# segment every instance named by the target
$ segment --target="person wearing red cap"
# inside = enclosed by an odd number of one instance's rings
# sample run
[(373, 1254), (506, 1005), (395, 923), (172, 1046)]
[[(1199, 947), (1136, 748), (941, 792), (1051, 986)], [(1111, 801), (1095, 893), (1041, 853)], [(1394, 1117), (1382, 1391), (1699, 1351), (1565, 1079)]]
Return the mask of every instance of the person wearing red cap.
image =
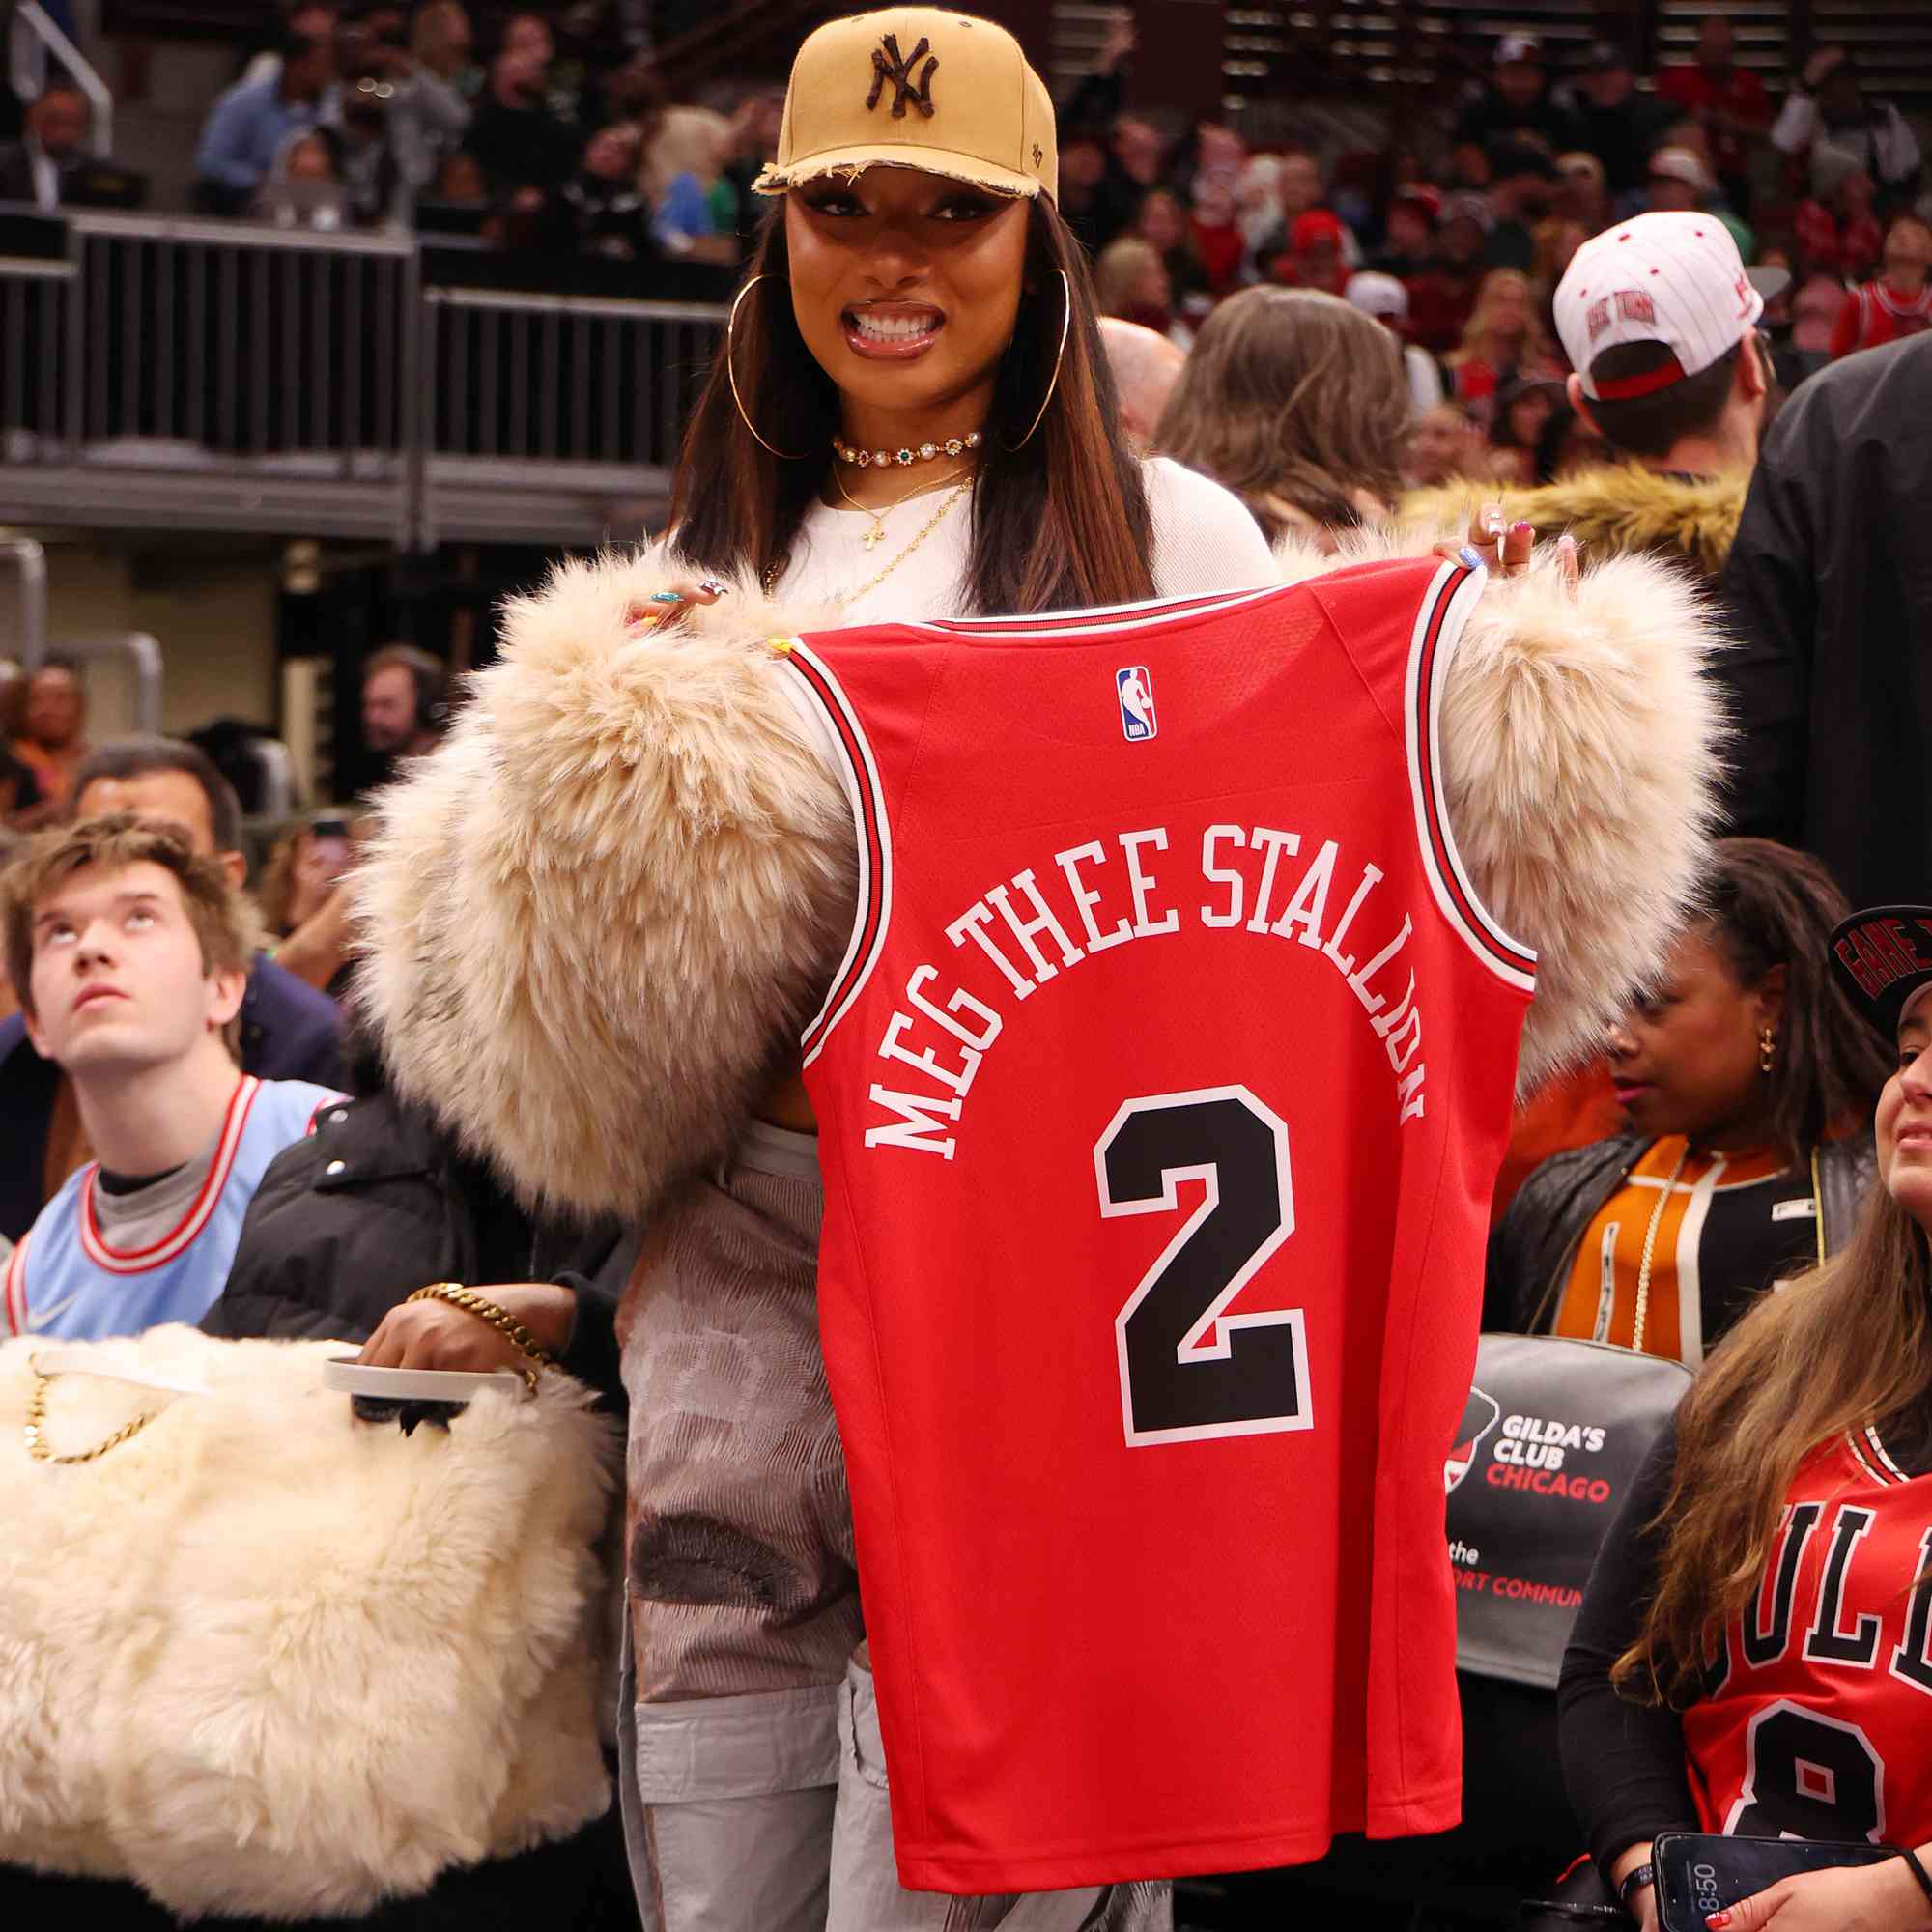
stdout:
[(1314, 209), (1296, 217), (1290, 231), (1290, 248), (1268, 264), (1267, 279), (1284, 286), (1311, 289), (1340, 297), (1346, 288), (1350, 272), (1344, 259), (1344, 227), (1339, 218), (1326, 209)]

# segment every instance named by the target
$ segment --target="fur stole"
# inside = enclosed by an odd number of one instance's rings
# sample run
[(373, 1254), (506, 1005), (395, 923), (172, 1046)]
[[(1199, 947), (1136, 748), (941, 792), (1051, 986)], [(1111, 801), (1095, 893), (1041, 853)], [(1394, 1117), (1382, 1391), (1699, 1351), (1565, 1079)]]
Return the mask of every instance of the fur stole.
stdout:
[(46, 1431), (57, 1453), (83, 1450), (147, 1409), (156, 1419), (99, 1460), (67, 1466), (31, 1460), (22, 1434), (41, 1339), (0, 1344), (0, 1861), (69, 1874), (130, 1878), (178, 1915), (356, 1916), (386, 1898), (423, 1893), (442, 1870), (569, 1835), (604, 1810), (610, 1797), (599, 1740), (610, 1677), (612, 1588), (593, 1547), (605, 1531), (614, 1458), (612, 1432), (580, 1383), (548, 1375), (534, 1402), (486, 1394), (443, 1429), (357, 1423), (345, 1397), (320, 1387), (320, 1363), (341, 1344), (222, 1341), (173, 1325), (118, 1341), (62, 1346), (61, 1352), (205, 1388), (175, 1396), (85, 1373), (61, 1373), (48, 1384)]
[[(810, 626), (810, 614), (763, 606), (747, 585), (668, 632), (632, 631), (625, 614), (663, 572), (649, 560), (613, 557), (558, 567), (542, 591), (509, 605), (502, 660), (473, 680), (473, 696), (445, 744), (383, 799), (380, 833), (356, 886), (368, 962), (363, 992), (399, 1091), (434, 1109), (534, 1204), (638, 1217), (676, 1177), (720, 1156), (822, 992), (847, 942), (855, 863), (850, 807), (839, 784), (806, 742), (766, 639)], [(1690, 902), (1710, 828), (1719, 710), (1704, 668), (1719, 636), (1683, 573), (1633, 555), (1591, 564), (1573, 599), (1547, 556), (1518, 579), (1492, 582), (1469, 618), (1444, 697), (1443, 762), (1454, 827), (1475, 886), (1506, 927), (1543, 955), (1519, 1071), (1524, 1089), (1596, 1047), (1603, 1028), (1655, 967)], [(1368, 532), (1331, 557), (1287, 543), (1277, 554), (1287, 582), (1379, 556), (1426, 552), (1429, 534)]]

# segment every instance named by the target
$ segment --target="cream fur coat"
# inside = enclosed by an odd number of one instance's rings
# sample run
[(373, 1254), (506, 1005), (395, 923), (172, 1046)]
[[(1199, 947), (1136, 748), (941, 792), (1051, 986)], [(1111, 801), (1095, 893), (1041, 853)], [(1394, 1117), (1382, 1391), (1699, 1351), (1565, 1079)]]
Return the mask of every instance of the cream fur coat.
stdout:
[[(559, 565), (540, 592), (509, 603), (502, 659), (473, 680), (473, 696), (441, 747), (389, 792), (356, 890), (367, 959), (362, 988), (399, 1092), (431, 1107), (535, 1205), (638, 1217), (674, 1179), (724, 1152), (823, 993), (847, 939), (855, 869), (853, 826), (844, 790), (807, 741), (764, 639), (824, 625), (828, 614), (767, 606), (748, 584), (658, 635), (626, 622), (663, 575), (646, 555)], [(1542, 955), (1519, 1072), (1524, 1090), (1597, 1045), (1603, 1028), (1655, 968), (1690, 901), (1709, 831), (1721, 719), (1704, 668), (1719, 640), (1709, 612), (1678, 573), (1638, 556), (1590, 567), (1573, 598), (1549, 558), (1488, 588), (1466, 625), (1443, 702), (1443, 762), (1454, 829), (1474, 885), (1503, 924)], [(1290, 546), (1278, 554), (1285, 582), (1377, 556), (1426, 552), (1426, 537), (1364, 536), (1335, 557)]]
[(320, 1362), (342, 1344), (221, 1341), (174, 1325), (125, 1340), (60, 1347), (60, 1351), (206, 1386), (208, 1394), (166, 1396), (101, 1376), (60, 1374), (48, 1388), (46, 1432), (57, 1453), (86, 1449), (145, 1409), (156, 1420), (97, 1461), (67, 1466), (31, 1461), (22, 1438), (34, 1358), (54, 1348), (31, 1337), (0, 1345), (0, 1860), (71, 1874), (131, 1878), (180, 1915), (359, 1916), (384, 1897), (420, 1894), (440, 1871), (572, 1833), (609, 1803), (600, 1738), (611, 1666), (612, 1586), (593, 1548), (606, 1527), (614, 1433), (580, 1383), (548, 1375), (535, 1401), (482, 1396), (445, 1431), (355, 1422), (348, 1398), (320, 1387)]

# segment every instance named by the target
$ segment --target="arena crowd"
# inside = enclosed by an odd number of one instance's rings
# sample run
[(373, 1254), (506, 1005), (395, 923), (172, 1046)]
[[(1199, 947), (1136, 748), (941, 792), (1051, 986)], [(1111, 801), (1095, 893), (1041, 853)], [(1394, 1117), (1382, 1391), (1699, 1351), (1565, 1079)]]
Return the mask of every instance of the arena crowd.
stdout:
[[(727, 626), (950, 625), (1009, 649), (992, 619), (1297, 586), (1338, 625), (1414, 559), (1472, 574), (1488, 609), (1423, 724), (1463, 936), (1537, 994), (1493, 1094), (1494, 1142), (1462, 1236), (1485, 1335), (1463, 1428), (1421, 1459), (1445, 1470), (1463, 1747), (1462, 1804), (1363, 1839), (1358, 1816), (1265, 1871), (1141, 1865), (977, 1900), (976, 1925), (1656, 1925), (1669, 1833), (1899, 1848), (1726, 1893), (1713, 1932), (1932, 1926), (1927, 1492), (1932, 1474), (1932, 197), (1916, 134), (1863, 58), (1822, 45), (1769, 90), (1711, 15), (1690, 63), (1646, 74), (1611, 41), (1557, 71), (1533, 34), (1500, 36), (1480, 87), (1380, 153), (1268, 145), (1164, 111), (1123, 11), (1089, 76), (997, 145), (812, 170), (765, 78), (691, 101), (654, 57), (646, 8), (493, 14), (437, 0), (409, 9), (298, 4), (213, 108), (195, 158), (203, 213), (300, 226), (421, 222), (529, 249), (710, 265), (739, 298), (676, 481), (676, 524), (629, 559), (574, 560), (505, 612), (502, 657), (469, 687), (405, 641), (361, 666), (361, 730), (385, 782), (303, 818), (253, 865), (234, 785), (195, 743), (92, 736), (80, 670), (57, 657), (1, 682), (0, 1337), (95, 1344), (182, 1325), (223, 1343), (332, 1339), (374, 1367), (572, 1376), (628, 1436), (618, 1515), (623, 1636), (588, 1727), (620, 1798), (324, 1900), (337, 1920), (862, 1931), (970, 1922), (907, 1870), (905, 1717), (875, 1709), (858, 1592), (883, 1414), (835, 1423), (817, 1321), (843, 1264), (812, 1142), (821, 1091), (772, 1047), (857, 1003), (841, 857), (905, 772), (833, 781), (839, 720), (770, 700)], [(1361, 947), (1335, 853), (1246, 822), (1208, 828), (1203, 873), (1234, 897), (1203, 923), (1320, 946), (1400, 1077), (1418, 981), (1384, 1013)], [(1052, 855), (1073, 893), (1064, 919), (1022, 869), (952, 926), (1023, 1000), (1088, 952), (1160, 932), (1139, 831)], [(918, 995), (886, 1027), (897, 1121), (865, 1141), (935, 1151), (1017, 1009)], [(183, 1898), (10, 1812), (1, 1774), (0, 1905), (162, 1924)], [(881, 303), (825, 298), (850, 236), (986, 224), (1026, 199), (1032, 250), (1007, 287), (933, 240)], [(894, 414), (865, 382), (1006, 299), (979, 401)], [(86, 105), (59, 79), (22, 108), (0, 188), (56, 209)], [(1455, 1108), (1489, 1026), (1484, 980), (1461, 1011), (1431, 1010), (1435, 1114)], [(146, 1417), (82, 1454), (55, 1453), (47, 1371), (15, 1343), (28, 1417), (19, 1471), (109, 1462)], [(877, 79), (935, 117), (887, 12), (820, 29), (800, 63), (874, 42)], [(1124, 741), (1145, 742), (1183, 683), (1156, 639), (1117, 678)], [(1346, 678), (1396, 712), (1416, 696), (1364, 646)], [(1086, 880), (1131, 879), (1132, 921), (1103, 934)], [(818, 397), (834, 342), (872, 373)], [(1078, 778), (1012, 809), (1070, 819)], [(1273, 1026), (1236, 1000), (1206, 1030)], [(787, 275), (798, 327), (766, 319)]]

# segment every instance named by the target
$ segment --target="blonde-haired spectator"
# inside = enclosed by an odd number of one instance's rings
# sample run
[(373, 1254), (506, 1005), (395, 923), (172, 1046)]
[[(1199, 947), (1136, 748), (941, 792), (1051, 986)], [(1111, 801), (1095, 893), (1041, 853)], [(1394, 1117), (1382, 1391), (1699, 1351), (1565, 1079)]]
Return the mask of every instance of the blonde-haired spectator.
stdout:
[(1504, 268), (1489, 271), (1480, 285), (1473, 312), (1463, 332), (1461, 346), (1445, 358), (1453, 398), (1486, 424), (1498, 391), (1517, 379), (1560, 376), (1563, 372), (1542, 320), (1530, 278), (1518, 270)]
[(651, 232), (659, 246), (671, 256), (729, 266), (738, 260), (736, 193), (724, 174), (734, 137), (731, 123), (720, 113), (697, 106), (674, 106), (665, 109), (646, 142), (639, 184), (651, 212)]
[(1123, 236), (1108, 244), (1094, 265), (1094, 284), (1098, 313), (1136, 323), (1186, 346), (1189, 336), (1176, 322), (1173, 312), (1174, 290), (1169, 270), (1154, 244), (1137, 236)]

